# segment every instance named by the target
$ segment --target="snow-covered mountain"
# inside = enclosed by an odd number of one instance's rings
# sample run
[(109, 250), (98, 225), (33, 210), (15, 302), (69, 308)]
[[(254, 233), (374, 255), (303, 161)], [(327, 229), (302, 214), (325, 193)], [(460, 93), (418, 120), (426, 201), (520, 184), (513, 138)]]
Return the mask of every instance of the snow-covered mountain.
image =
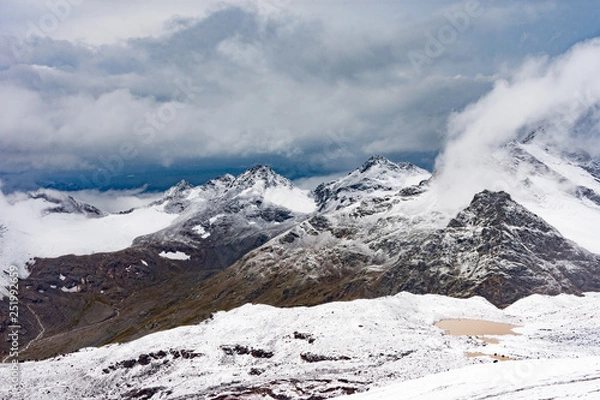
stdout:
[[(478, 181), (481, 189), (500, 190), (508, 192), (514, 200), (544, 219), (551, 225), (555, 227), (567, 238), (595, 253), (600, 253), (600, 243), (597, 239), (596, 230), (600, 223), (600, 181), (597, 168), (599, 160), (592, 159), (584, 150), (567, 150), (551, 141), (538, 131), (521, 141), (512, 141), (493, 151), (485, 164), (480, 166)], [(450, 183), (457, 184), (457, 179), (467, 180), (474, 178), (465, 173), (464, 178), (448, 179)], [(441, 171), (440, 181), (448, 173)], [(468, 186), (454, 187), (461, 190)], [(449, 188), (444, 187), (441, 193)], [(481, 180), (481, 175), (487, 178)]]
[[(493, 167), (527, 208), (505, 193), (484, 191), (458, 210), (448, 208), (441, 190), (444, 182), (412, 164), (392, 162), (376, 155), (345, 177), (319, 186), (312, 194), (298, 188), (266, 166), (257, 166), (235, 177), (227, 174), (195, 188), (183, 180), (145, 207), (109, 216), (123, 221), (149, 209), (161, 214), (169, 224), (140, 236), (116, 253), (36, 259), (26, 286), (32, 312), (25, 311), (24, 323), (29, 325), (31, 339), (40, 332), (39, 319), (55, 326), (56, 344), (50, 334), (31, 347), (31, 354), (51, 355), (59, 349), (65, 351), (118, 339), (130, 339), (154, 331), (204, 319), (213, 310), (229, 309), (252, 301), (276, 305), (300, 305), (394, 294), (402, 290), (465, 297), (481, 294), (497, 305), (505, 306), (532, 293), (579, 293), (600, 288), (597, 277), (598, 257), (563, 237), (561, 231), (530, 211), (533, 207), (544, 212), (550, 203), (587, 215), (600, 215), (597, 204), (590, 200), (599, 183), (588, 171), (591, 160), (582, 156), (563, 156), (529, 138), (525, 143), (511, 142), (496, 151), (487, 168)], [(73, 340), (65, 331), (83, 319), (95, 322), (79, 327), (89, 331), (84, 339)], [(81, 298), (79, 305), (72, 306), (72, 291)], [(151, 311), (170, 303), (169, 312)], [(111, 326), (111, 333), (95, 324)]]
[[(269, 167), (257, 166), (236, 177), (228, 175), (212, 180), (201, 186), (193, 187), (185, 182), (180, 182), (155, 201), (144, 207), (98, 219), (112, 218), (127, 224), (138, 214), (151, 212), (158, 214), (170, 223), (136, 238), (115, 252), (92, 252), (86, 255), (65, 255), (55, 258), (35, 258), (31, 263), (31, 275), (22, 281), (22, 299), (31, 306), (22, 310), (21, 323), (26, 329), (22, 337), (26, 340), (31, 340), (44, 331), (44, 338), (31, 345), (30, 354), (49, 356), (59, 351), (72, 351), (82, 347), (119, 339), (137, 337), (161, 328), (180, 325), (185, 318), (178, 310), (172, 313), (173, 321), (165, 321), (156, 311), (167, 304), (177, 305), (185, 300), (201, 282), (227, 267), (248, 252), (307, 218), (316, 206), (310, 193), (297, 188), (288, 180), (278, 175)], [(210, 312), (204, 309), (194, 320), (205, 318)]]
[(563, 237), (555, 228), (511, 199), (507, 193), (485, 191), (476, 195), (470, 205), (462, 211), (443, 228), (435, 231), (414, 247), (405, 245), (393, 267), (389, 269), (381, 280), (380, 287), (388, 288), (382, 292), (393, 293), (404, 290), (420, 293), (436, 293), (462, 297), (475, 294), (483, 296), (498, 306), (506, 306), (532, 293), (556, 294), (563, 293), (578, 293), (589, 290), (600, 291), (600, 278), (597, 274), (600, 266), (600, 256), (589, 252)]
[(331, 211), (358, 205), (362, 202), (378, 198), (384, 198), (395, 194), (401, 189), (418, 184), (430, 177), (430, 173), (410, 163), (394, 163), (381, 156), (373, 156), (360, 167), (350, 173), (346, 176), (331, 182), (321, 184), (315, 189), (315, 193), (320, 211)]
[[(458, 209), (448, 206), (444, 196), (454, 196), (451, 192), (441, 190), (446, 182), (407, 164), (397, 165), (380, 157), (374, 157), (346, 177), (320, 186), (315, 190), (321, 211), (246, 255), (222, 274), (203, 284), (194, 307), (226, 305), (237, 306), (251, 301), (282, 305), (317, 304), (328, 301), (380, 296), (406, 290), (418, 293), (438, 293), (462, 297), (482, 295), (497, 305), (504, 306), (532, 293), (574, 293), (600, 289), (597, 273), (600, 266), (600, 258), (588, 250), (598, 248), (598, 228), (591, 225), (600, 215), (600, 207), (590, 199), (600, 188), (597, 182), (582, 165), (556, 154), (555, 149), (536, 142), (530, 137), (527, 143), (511, 142), (496, 151), (486, 167), (521, 203), (505, 192), (482, 191)], [(562, 210), (563, 220), (556, 220), (553, 210)], [(586, 216), (586, 221), (571, 221), (566, 217)], [(546, 216), (559, 225), (559, 230), (546, 220)], [(579, 226), (587, 226), (586, 232), (574, 231)], [(219, 298), (218, 302), (210, 300), (211, 295)]]
[(269, 166), (256, 166), (236, 177), (226, 175), (210, 181), (205, 184), (195, 188), (183, 182), (170, 189), (157, 204), (162, 204), (165, 210), (178, 213), (178, 217), (167, 227), (159, 231), (136, 238), (133, 243), (134, 246), (151, 247), (167, 251), (184, 253), (189, 257), (194, 257), (214, 270), (226, 268), (244, 254), (300, 222), (317, 208), (310, 193), (295, 187), (291, 181), (277, 174)]
[(386, 212), (350, 217), (345, 214), (317, 215), (252, 251), (222, 273), (200, 285), (194, 300), (185, 305), (191, 309), (217, 308), (226, 304), (230, 307), (252, 302), (282, 305), (313, 305), (335, 300), (346, 300), (375, 297), (405, 291), (416, 293), (437, 293), (458, 297), (483, 296), (496, 305), (504, 307), (532, 293), (556, 294), (600, 290), (600, 281), (597, 274), (600, 263), (600, 257), (564, 238), (555, 228), (511, 199), (507, 193), (485, 191), (476, 195), (470, 205), (459, 213), (442, 228), (422, 229), (418, 233), (406, 223), (407, 231), (392, 235), (386, 232), (390, 224), (402, 225), (402, 220), (396, 221)]

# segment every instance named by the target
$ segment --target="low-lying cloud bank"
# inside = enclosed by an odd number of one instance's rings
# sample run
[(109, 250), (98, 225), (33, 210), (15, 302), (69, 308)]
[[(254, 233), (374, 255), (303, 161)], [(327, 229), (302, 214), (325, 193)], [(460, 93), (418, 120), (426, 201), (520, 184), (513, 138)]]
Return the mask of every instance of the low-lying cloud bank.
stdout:
[[(111, 212), (117, 214), (107, 214), (101, 218), (90, 218), (82, 214), (48, 213), (48, 209), (58, 206), (41, 198), (33, 198), (26, 193), (16, 192), (10, 195), (0, 194), (0, 271), (8, 270), (12, 265), (19, 269), (20, 276), (25, 277), (28, 273), (25, 263), (35, 257), (55, 257), (67, 254), (90, 254), (96, 252), (120, 250), (130, 246), (134, 238), (164, 228), (175, 219), (177, 215), (167, 214), (154, 207), (144, 207), (160, 195), (147, 195), (134, 191), (115, 191), (99, 193), (95, 191), (83, 191), (70, 194), (80, 201), (90, 201), (92, 205), (101, 207), (103, 212)], [(49, 190), (42, 190), (50, 198), (64, 198), (67, 194)], [(4, 292), (4, 287), (9, 276), (0, 272), (0, 297)], [(139, 207), (132, 212), (118, 215), (118, 211), (125, 211), (134, 207)]]

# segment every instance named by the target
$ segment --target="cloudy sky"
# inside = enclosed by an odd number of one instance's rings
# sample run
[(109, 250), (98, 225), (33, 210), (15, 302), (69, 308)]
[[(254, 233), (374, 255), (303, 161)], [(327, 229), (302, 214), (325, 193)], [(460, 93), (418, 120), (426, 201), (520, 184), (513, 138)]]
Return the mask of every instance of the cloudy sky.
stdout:
[[(600, 36), (597, 0), (550, 1), (538, 0), (423, 1), (299, 0), (232, 1), (2, 0), (0, 4), (0, 175), (4, 190), (49, 185), (65, 188), (97, 188), (136, 187), (146, 182), (156, 189), (185, 177), (195, 183), (224, 172), (236, 173), (256, 163), (268, 163), (291, 179), (333, 175), (356, 167), (372, 154), (382, 154), (396, 161), (408, 160), (431, 169), (435, 158), (452, 138), (457, 124), (474, 112), (466, 106), (493, 96), (500, 82), (510, 82), (535, 74), (528, 65), (551, 65), (576, 44)], [(541, 100), (550, 94), (538, 91)]]

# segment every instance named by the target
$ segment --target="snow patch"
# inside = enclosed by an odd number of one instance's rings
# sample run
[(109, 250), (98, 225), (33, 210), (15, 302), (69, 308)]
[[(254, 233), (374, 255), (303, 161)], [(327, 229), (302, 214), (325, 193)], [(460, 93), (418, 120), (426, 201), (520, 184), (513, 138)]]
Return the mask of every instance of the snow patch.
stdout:
[(527, 360), (471, 366), (400, 383), (354, 395), (339, 397), (348, 400), (377, 400), (418, 399), (444, 400), (478, 398), (499, 398), (517, 400), (550, 398), (555, 399), (595, 399), (598, 394), (598, 375), (600, 371), (600, 357), (589, 357), (581, 359)]
[(315, 211), (317, 207), (313, 199), (309, 196), (309, 192), (295, 187), (273, 187), (265, 189), (264, 196), (265, 201), (284, 207), (294, 212), (307, 214)]
[(223, 217), (226, 215), (224, 214), (218, 214), (214, 216), (210, 218), (209, 217), (209, 222), (211, 225), (215, 223), (218, 219)]
[(164, 258), (166, 258), (174, 260), (189, 260), (191, 257), (185, 253), (180, 251), (174, 252), (167, 252), (163, 251), (158, 255)]
[(63, 292), (70, 293), (78, 293), (80, 290), (79, 286), (77, 285), (70, 288), (68, 288), (64, 286), (61, 287), (61, 291)]
[[(600, 316), (600, 294), (586, 292), (585, 297), (566, 295), (553, 297), (535, 295), (522, 300), (503, 310), (498, 309), (482, 298), (457, 299), (436, 295), (417, 295), (401, 293), (392, 297), (325, 304), (313, 307), (279, 308), (249, 304), (227, 312), (216, 312), (212, 318), (197, 325), (181, 327), (149, 335), (131, 342), (89, 349), (47, 360), (23, 363), (21, 372), (23, 398), (106, 398), (122, 393), (123, 382), (131, 383), (130, 391), (153, 387), (162, 387), (165, 398), (208, 398), (242, 387), (266, 387), (289, 398), (307, 398), (304, 389), (315, 395), (343, 383), (364, 392), (353, 399), (360, 400), (409, 398), (456, 399), (487, 397), (516, 399), (541, 398), (593, 398), (597, 391), (600, 368), (600, 339), (597, 332), (597, 321)], [(505, 337), (500, 344), (486, 344), (472, 337), (444, 335), (433, 323), (445, 318), (472, 318), (519, 324), (519, 335)], [(500, 353), (520, 360), (495, 363), (487, 357), (467, 358), (464, 352)], [(0, 387), (10, 386), (9, 364), (0, 364)], [(175, 358), (168, 354), (173, 350), (183, 349), (201, 355), (192, 359)], [(267, 358), (257, 358), (247, 353), (253, 349), (272, 354)], [(137, 361), (150, 354), (158, 357), (145, 366)], [(125, 360), (133, 360), (134, 367), (130, 369), (119, 366)], [(235, 346), (240, 353), (229, 354)], [(248, 371), (256, 371), (258, 375), (250, 376)], [(309, 356), (317, 362), (306, 362)]]
[(204, 239), (208, 238), (211, 234), (211, 233), (206, 231), (204, 227), (202, 225), (198, 225), (194, 227), (193, 230), (195, 232), (199, 235)]

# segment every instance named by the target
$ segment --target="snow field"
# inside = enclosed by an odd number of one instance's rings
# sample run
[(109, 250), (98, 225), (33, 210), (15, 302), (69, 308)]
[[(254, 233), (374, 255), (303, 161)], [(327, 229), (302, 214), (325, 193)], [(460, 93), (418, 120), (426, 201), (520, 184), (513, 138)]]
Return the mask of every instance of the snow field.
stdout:
[[(86, 349), (59, 358), (21, 364), (25, 398), (56, 399), (107, 397), (116, 398), (124, 393), (124, 388), (164, 387), (171, 391), (169, 398), (194, 394), (234, 393), (236, 387), (270, 387), (277, 392), (299, 399), (298, 385), (326, 390), (344, 382), (361, 390), (372, 389), (365, 396), (378, 393), (376, 388), (404, 381), (402, 389), (388, 388), (390, 395), (401, 393), (429, 394), (441, 389), (446, 381), (448, 398), (470, 398), (465, 394), (492, 393), (503, 388), (542, 387), (547, 383), (559, 385), (559, 378), (570, 375), (578, 383), (582, 376), (599, 372), (600, 341), (595, 322), (600, 315), (600, 295), (590, 293), (583, 297), (563, 295), (555, 297), (530, 296), (501, 311), (482, 298), (458, 299), (435, 295), (416, 295), (401, 293), (393, 297), (328, 304), (314, 307), (277, 308), (263, 305), (246, 305), (228, 312), (217, 312), (211, 320), (150, 335), (129, 343)], [(498, 345), (486, 344), (476, 338), (447, 336), (432, 324), (446, 318), (471, 318), (517, 324), (520, 335), (502, 336)], [(149, 364), (103, 371), (123, 361), (137, 359), (140, 355), (171, 350), (187, 350), (201, 355), (192, 359), (166, 357)], [(520, 360), (491, 365), (492, 359), (486, 357), (466, 358), (466, 351), (504, 354)], [(64, 394), (48, 396), (43, 389), (57, 386), (64, 388)], [(8, 387), (8, 374), (0, 373), (0, 388)], [(571, 375), (556, 372), (555, 365), (564, 365)], [(574, 390), (586, 391), (589, 386), (582, 381)], [(307, 357), (323, 357), (319, 362), (307, 362)], [(252, 356), (251, 350), (271, 357)], [(586, 332), (586, 335), (573, 335), (573, 331)], [(424, 382), (410, 382), (423, 376)], [(451, 397), (460, 394), (468, 397)]]

